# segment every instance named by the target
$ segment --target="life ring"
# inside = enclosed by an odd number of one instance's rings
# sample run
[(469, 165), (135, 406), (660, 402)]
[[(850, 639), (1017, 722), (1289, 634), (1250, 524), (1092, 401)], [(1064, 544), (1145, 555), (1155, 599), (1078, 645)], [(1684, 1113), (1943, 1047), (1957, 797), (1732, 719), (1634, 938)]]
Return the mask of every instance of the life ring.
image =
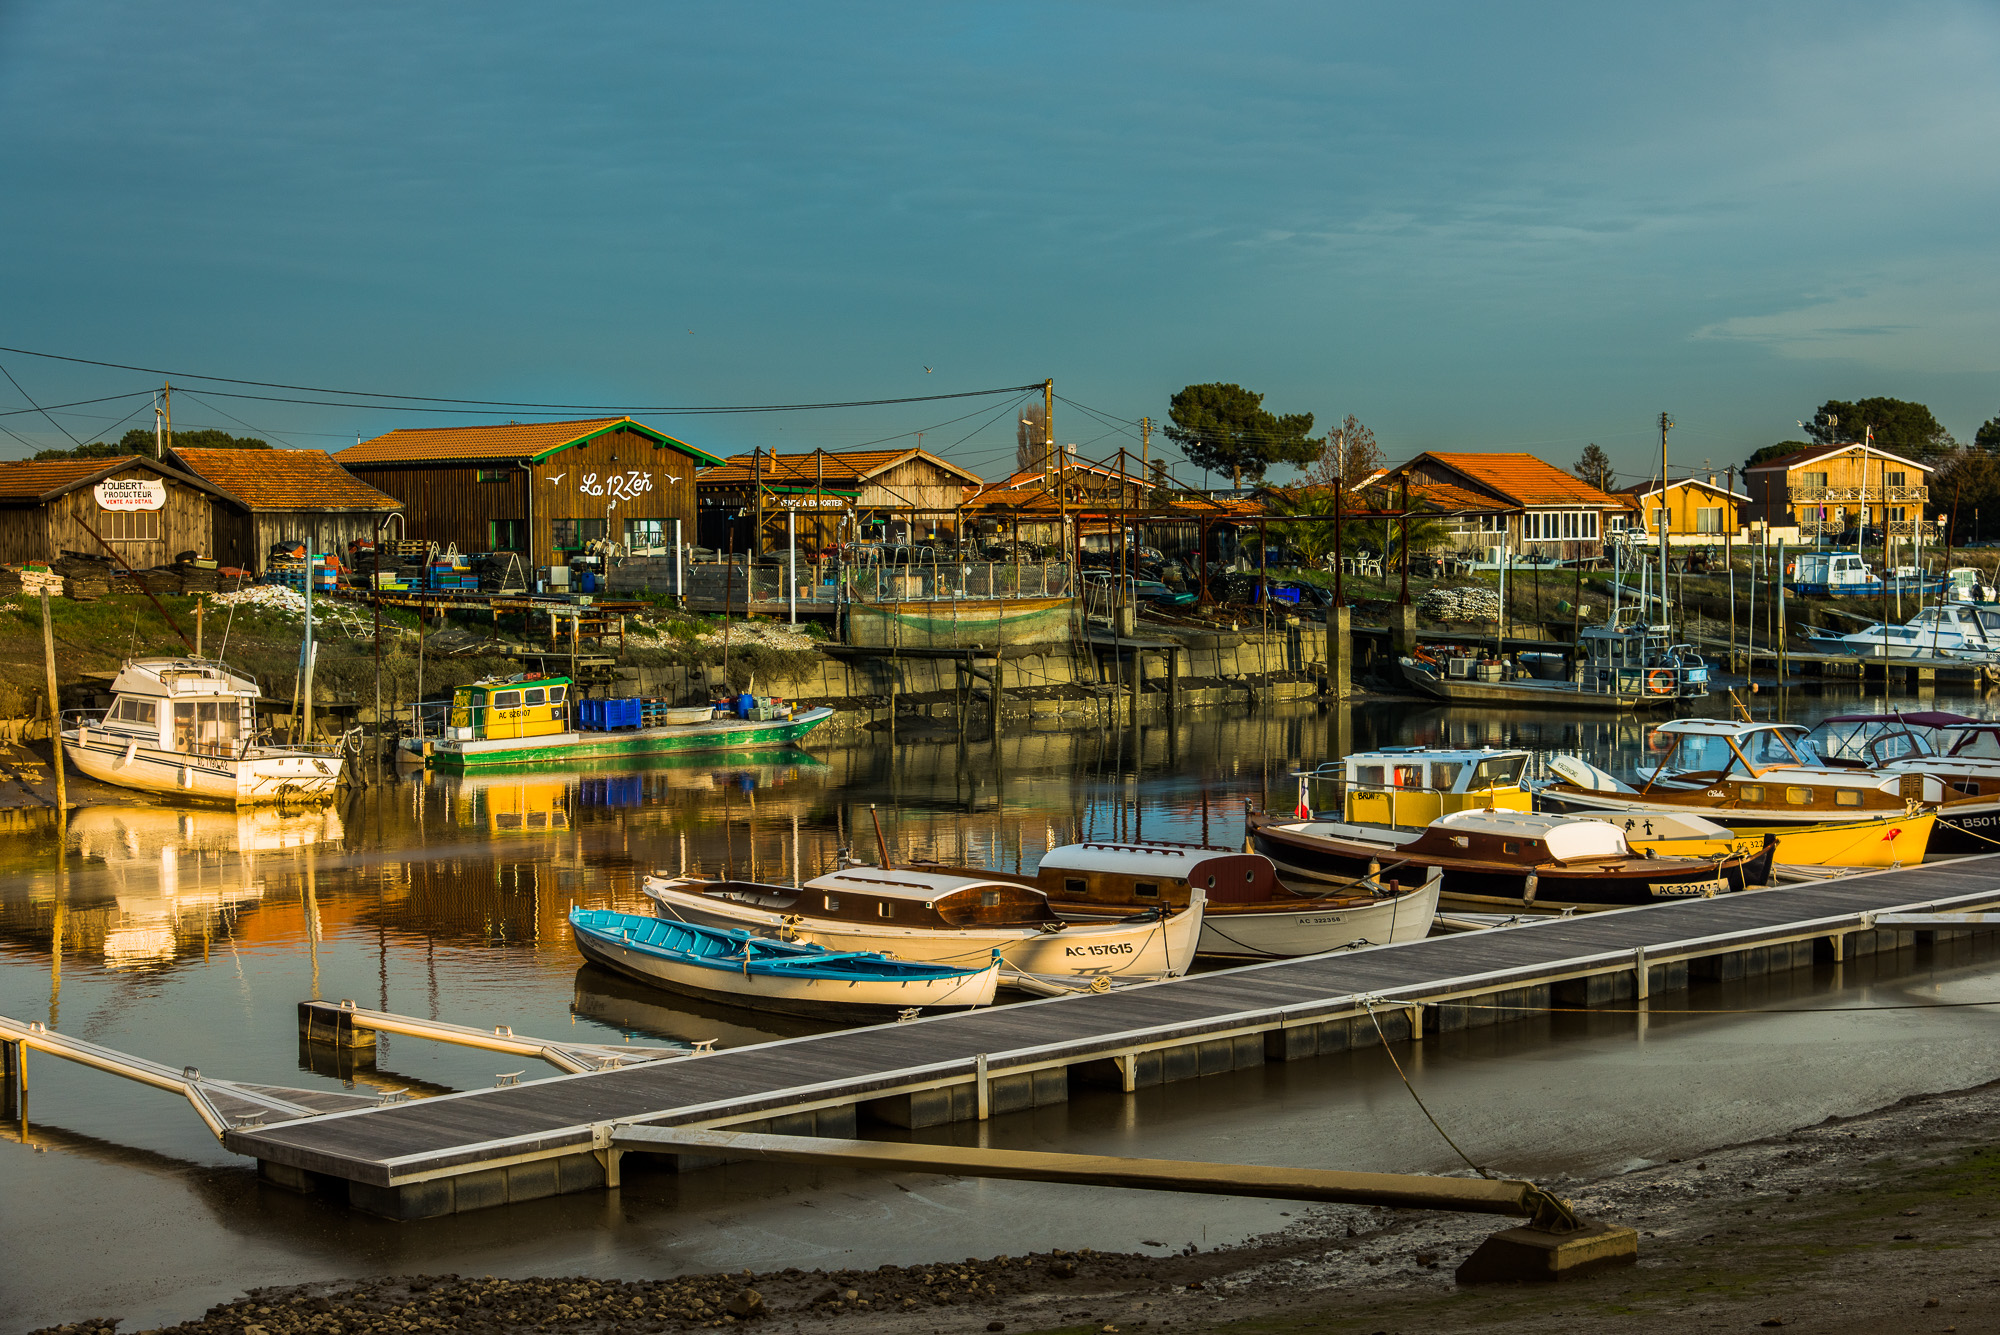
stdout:
[(1672, 738), (1655, 728), (1648, 736), (1648, 749), (1657, 754), (1663, 754), (1671, 748)]
[(1645, 685), (1648, 693), (1657, 694), (1672, 694), (1675, 689), (1675, 673), (1673, 669), (1657, 668), (1647, 671)]

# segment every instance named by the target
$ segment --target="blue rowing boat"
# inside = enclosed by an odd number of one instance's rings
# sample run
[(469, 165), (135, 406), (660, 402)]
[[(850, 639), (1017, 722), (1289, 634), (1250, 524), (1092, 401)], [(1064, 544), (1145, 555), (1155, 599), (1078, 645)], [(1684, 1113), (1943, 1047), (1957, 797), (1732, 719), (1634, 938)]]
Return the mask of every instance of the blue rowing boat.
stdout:
[(836, 952), (809, 943), (787, 942), (673, 920), (573, 907), (568, 917), (578, 949), (590, 961), (671, 991), (717, 998), (753, 1009), (832, 1017), (879, 1014), (885, 1010), (960, 1009), (992, 1004), (998, 984), (1000, 961), (997, 953), (982, 967), (968, 968), (900, 959), (877, 952)]

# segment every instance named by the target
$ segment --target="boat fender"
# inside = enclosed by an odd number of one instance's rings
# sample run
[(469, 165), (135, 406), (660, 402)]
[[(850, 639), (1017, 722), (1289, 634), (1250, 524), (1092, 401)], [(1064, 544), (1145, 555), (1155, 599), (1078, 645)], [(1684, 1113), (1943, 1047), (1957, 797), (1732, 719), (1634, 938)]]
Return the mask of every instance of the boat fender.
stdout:
[(1538, 874), (1531, 870), (1524, 879), (1522, 901), (1527, 905), (1534, 905), (1538, 889)]

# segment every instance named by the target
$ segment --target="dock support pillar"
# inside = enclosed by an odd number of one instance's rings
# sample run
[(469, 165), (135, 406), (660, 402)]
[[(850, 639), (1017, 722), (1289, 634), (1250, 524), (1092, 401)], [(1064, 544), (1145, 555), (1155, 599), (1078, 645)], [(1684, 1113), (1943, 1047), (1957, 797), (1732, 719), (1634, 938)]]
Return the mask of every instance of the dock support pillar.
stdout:
[(16, 1098), (26, 1090), (25, 1065), (26, 1045), (24, 1041), (0, 1041), (0, 1090)]
[(1004, 659), (997, 649), (992, 662), (992, 674), (989, 697), (989, 734), (997, 744), (1000, 728), (1003, 693), (1004, 671)]
[(1838, 963), (1844, 962), (1844, 954), (1845, 932), (1836, 932), (1829, 937), (1833, 962)]
[(1136, 728), (1140, 722), (1140, 710), (1145, 678), (1144, 658), (1143, 651), (1135, 645), (1133, 652), (1133, 668), (1131, 682), (1130, 712), (1131, 724)]
[(976, 1056), (975, 1065), (977, 1120), (983, 1122), (990, 1119), (990, 1090), (988, 1074), (988, 1059), (986, 1054), (981, 1053)]
[[(325, 1043), (341, 1049), (375, 1049), (379, 1035), (372, 1028), (357, 1026), (351, 1013), (330, 1012), (327, 1006), (302, 1001), (298, 1007), (298, 1022), (301, 1039), (307, 1042)], [(354, 1003), (346, 1001), (345, 1006), (351, 1011)]]
[(1179, 682), (1178, 649), (1171, 648), (1166, 651), (1167, 695), (1166, 705), (1169, 723), (1172, 724), (1177, 717), (1179, 705)]
[(1422, 1041), (1423, 1036), (1423, 1019), (1424, 1007), (1422, 1003), (1411, 1003), (1410, 1008), (1410, 1041), (1414, 1043)]
[(1350, 697), (1352, 690), (1352, 609), (1342, 606), (1327, 610), (1327, 633), (1328, 695), (1336, 700), (1344, 700)]
[(1128, 1094), (1136, 1092), (1138, 1061), (1138, 1055), (1135, 1051), (1116, 1055), (1113, 1059), (1120, 1074), (1122, 1091)]
[(1635, 976), (1635, 998), (1643, 1002), (1649, 999), (1649, 969), (1645, 946), (1638, 946), (1633, 948), (1633, 956)]
[(1417, 637), (1417, 613), (1415, 605), (1410, 603), (1400, 603), (1391, 609), (1389, 624), (1392, 655), (1413, 656), (1418, 646)]

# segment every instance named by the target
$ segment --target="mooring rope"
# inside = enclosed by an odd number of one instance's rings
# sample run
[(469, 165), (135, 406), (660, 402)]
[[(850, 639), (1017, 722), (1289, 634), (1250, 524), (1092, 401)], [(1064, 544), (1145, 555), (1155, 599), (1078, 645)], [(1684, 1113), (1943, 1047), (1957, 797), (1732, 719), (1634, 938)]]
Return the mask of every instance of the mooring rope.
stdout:
[(1381, 1042), (1382, 1048), (1416, 1104), (1433, 1127), (1468, 1167), (1485, 1178), (1497, 1180), (1497, 1175), (1485, 1167), (1474, 1162), (1442, 1126), (1424, 1103), (1395, 1054), (1375, 1013), (1376, 997), (1363, 997), (1359, 999), (1367, 1010)]

